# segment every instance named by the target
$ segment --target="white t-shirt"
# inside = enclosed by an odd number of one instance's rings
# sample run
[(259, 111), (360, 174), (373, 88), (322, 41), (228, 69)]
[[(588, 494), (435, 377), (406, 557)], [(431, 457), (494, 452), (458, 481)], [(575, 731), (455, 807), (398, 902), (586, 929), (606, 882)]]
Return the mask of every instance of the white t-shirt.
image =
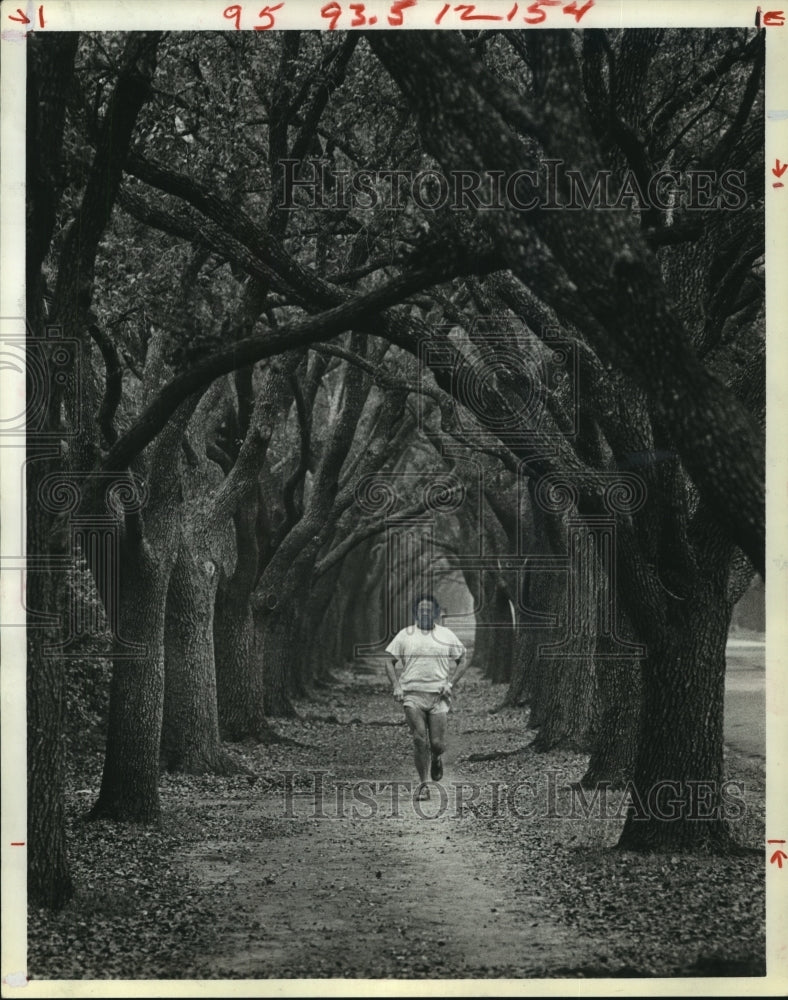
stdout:
[(438, 692), (448, 679), (451, 665), (465, 653), (465, 647), (452, 631), (436, 623), (429, 632), (422, 631), (415, 623), (401, 630), (386, 648), (386, 652), (402, 662), (404, 669), (400, 677), (400, 683), (404, 692), (413, 691)]

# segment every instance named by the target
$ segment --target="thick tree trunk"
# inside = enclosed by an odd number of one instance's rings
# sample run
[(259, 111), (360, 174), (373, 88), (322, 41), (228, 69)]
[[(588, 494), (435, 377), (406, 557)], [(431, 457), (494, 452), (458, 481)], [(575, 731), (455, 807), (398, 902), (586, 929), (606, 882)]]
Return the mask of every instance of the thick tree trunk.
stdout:
[(306, 666), (307, 646), (305, 632), (311, 628), (311, 620), (304, 614), (301, 622), (296, 628), (294, 635), (294, 649), (295, 655), (291, 659), (292, 666), (289, 677), (289, 686), (291, 698), (304, 699), (309, 697), (309, 692), (306, 683)]
[(540, 730), (532, 745), (536, 750), (544, 752), (558, 748), (582, 752), (589, 751), (595, 730), (597, 699), (595, 674), (591, 660), (580, 651), (577, 656), (565, 659), (538, 658), (537, 675), (540, 681), (535, 687), (532, 704), (532, 725)]
[[(347, 585), (349, 590), (341, 621), (341, 635), (342, 661), (348, 664), (354, 662), (356, 645), (374, 642), (379, 636), (372, 619), (380, 617), (371, 609), (365, 573), (359, 571)], [(382, 636), (383, 629), (379, 629)]]
[(162, 764), (167, 770), (198, 774), (207, 773), (226, 774), (238, 770), (220, 744), (214, 656), (213, 621), (218, 570), (213, 561), (194, 559), (186, 543), (182, 542), (170, 579), (165, 613), (165, 686), (161, 754)]
[(520, 616), (518, 612), (512, 643), (512, 667), (507, 690), (501, 707), (509, 707), (521, 706), (527, 703), (531, 673), (529, 657), (531, 657), (534, 639), (531, 631), (520, 626)]
[[(63, 620), (66, 598), (61, 566), (46, 572), (31, 573), (27, 583), (27, 603), (32, 612), (28, 637), (27, 693), (28, 733), (28, 891), (30, 901), (57, 909), (72, 895), (65, 841), (62, 724), (65, 671), (46, 646), (52, 644), (56, 628), (42, 627), (36, 611)], [(125, 66), (113, 90), (77, 217), (67, 229), (57, 268), (52, 326), (62, 325), (62, 335), (79, 337), (81, 355), (89, 354), (86, 324), (97, 244), (110, 216), (133, 126), (148, 93), (147, 85), (153, 73), (156, 37), (144, 35), (127, 43)], [(66, 109), (79, 38), (62, 35), (31, 40), (28, 64), (27, 250), (27, 318), (40, 335), (43, 331), (41, 265), (49, 252), (65, 178), (60, 160)], [(65, 454), (43, 462), (36, 455), (37, 432), (43, 432), (44, 443), (67, 431), (63, 422), (77, 408), (82, 416), (90, 399), (90, 379), (77, 386), (73, 369), (66, 384), (60, 386), (53, 380), (42, 386), (48, 409), (43, 425), (27, 428), (28, 556), (65, 556), (64, 527), (39, 508), (37, 486), (46, 472), (58, 471), (91, 455), (95, 426), (90, 412), (88, 427), (72, 423), (70, 431), (78, 431)], [(43, 366), (46, 373), (56, 370), (47, 357)], [(56, 339), (48, 347), (58, 348)]]
[(220, 732), (224, 740), (234, 742), (250, 739), (269, 743), (275, 736), (266, 718), (264, 703), (264, 687), (262, 665), (254, 656), (254, 625), (248, 590), (227, 583), (220, 585), (217, 597), (213, 630)]
[(302, 647), (299, 637), (299, 622), (296, 610), (286, 598), (273, 609), (255, 609), (255, 659), (262, 668), (264, 688), (264, 702), (266, 714), (271, 717), (296, 717), (297, 713), (292, 703), (293, 688), (291, 676)]
[(386, 605), (385, 597), (378, 586), (378, 581), (385, 578), (385, 569), (379, 556), (373, 559), (372, 554), (373, 546), (371, 542), (361, 546), (344, 561), (341, 579), (341, 594), (336, 604), (337, 611), (334, 620), (335, 649), (334, 661), (337, 665), (353, 663), (356, 644), (373, 642), (385, 633), (385, 619), (381, 609)]
[(310, 603), (310, 620), (315, 621), (315, 629), (306, 637), (305, 668), (305, 682), (323, 687), (330, 679), (332, 666), (340, 663), (339, 634), (336, 625), (337, 596), (342, 575), (343, 563), (339, 562), (320, 580)]
[(661, 641), (650, 643), (644, 663), (644, 709), (632, 791), (633, 798), (618, 846), (623, 849), (651, 851), (723, 850), (733, 845), (726, 819), (726, 798), (723, 783), (723, 718), (726, 646), (731, 609), (725, 594), (727, 567), (705, 567), (705, 575), (682, 602), (673, 601), (669, 620)]
[[(34, 570), (34, 560), (47, 555), (61, 558), (71, 554), (67, 531), (54, 513), (40, 502), (40, 488), (49, 475), (64, 468), (60, 454), (53, 457), (51, 446), (37, 444), (34, 428), (26, 426), (26, 550), (31, 567), (25, 577), (25, 603), (27, 610), (26, 663), (27, 737), (27, 833), (28, 897), (31, 904), (59, 909), (73, 896), (73, 886), (69, 872), (65, 826), (65, 800), (63, 746), (63, 717), (66, 673), (62, 661), (48, 649), (60, 639), (60, 624), (65, 622), (66, 598), (65, 575), (62, 568)], [(37, 336), (28, 336), (27, 351), (44, 360), (43, 371), (54, 372), (55, 366), (49, 365), (43, 331), (42, 282), (37, 275), (30, 277), (27, 289), (28, 320)], [(60, 395), (51, 374), (42, 385), (35, 380), (36, 367), (27, 365), (27, 392), (28, 406), (38, 393), (49, 403), (42, 426), (44, 441), (59, 425)], [(52, 616), (57, 625), (46, 626), (39, 615)]]
[[(641, 662), (635, 659), (604, 659), (604, 652), (611, 644), (606, 637), (599, 637), (595, 667), (600, 698), (601, 714), (597, 732), (587, 770), (580, 783), (588, 789), (602, 784), (612, 788), (623, 788), (633, 777), (641, 721), (642, 697)], [(620, 636), (631, 641), (636, 637), (625, 625)]]
[(489, 586), (486, 590), (484, 584), (486, 575), (471, 570), (464, 574), (464, 579), (473, 600), (476, 611), (476, 623), (472, 661), (474, 668), (478, 668), (485, 676), (489, 676), (489, 669), (492, 657), (493, 645), (493, 629), (486, 626), (493, 620), (493, 611), (487, 605), (487, 599), (491, 598)]
[(512, 671), (504, 704), (514, 706), (531, 703), (530, 726), (535, 727), (541, 724), (537, 716), (540, 707), (535, 692), (537, 682), (538, 652), (541, 646), (555, 641), (558, 633), (556, 628), (539, 624), (536, 615), (555, 614), (565, 596), (565, 582), (558, 575), (538, 573), (528, 580), (528, 574), (523, 584), (523, 603), (528, 611), (519, 608), (516, 612), (517, 622), (514, 643)]
[(603, 545), (595, 523), (572, 515), (567, 522), (567, 572), (558, 579), (550, 611), (558, 614), (558, 626), (549, 642), (540, 643), (535, 660), (531, 698), (532, 711), (531, 725), (540, 729), (534, 745), (539, 750), (545, 751), (560, 747), (583, 752), (590, 750), (598, 722), (600, 708), (594, 664), (594, 656), (598, 638), (609, 626), (610, 609), (606, 572), (601, 560)]
[[(102, 553), (90, 552), (92, 573), (110, 620), (117, 613), (118, 627), (112, 649), (113, 665), (106, 753), (99, 797), (90, 814), (91, 818), (107, 818), (126, 822), (157, 823), (160, 813), (158, 785), (164, 698), (164, 627), (167, 590), (179, 543), (178, 518), (182, 512), (179, 499), (181, 476), (177, 463), (184, 432), (197, 403), (197, 396), (184, 403), (158, 438), (148, 458), (146, 482), (149, 494), (144, 500), (139, 485), (134, 490), (121, 476), (114, 491), (124, 508), (117, 522), (122, 528), (116, 579), (101, 563)], [(155, 384), (164, 339), (157, 335), (148, 350), (148, 382)]]
[[(57, 642), (59, 627), (43, 627), (38, 613), (50, 614), (60, 621), (65, 605), (64, 573), (60, 570), (27, 573), (26, 602), (28, 609), (27, 650), (27, 824), (28, 897), (31, 904), (59, 909), (72, 897), (73, 887), (69, 872), (65, 832), (64, 765), (62, 741), (65, 675), (62, 661), (45, 648)], [(27, 524), (27, 545), (29, 554), (51, 553), (52, 519), (36, 502), (29, 504)], [(27, 462), (27, 497), (37, 498), (37, 485), (49, 468), (49, 463), (41, 459)]]
[[(99, 797), (89, 816), (94, 819), (106, 818), (137, 823), (155, 823), (159, 820), (160, 808), (158, 788), (160, 749), (164, 688), (164, 617), (170, 566), (166, 558), (151, 553), (143, 542), (135, 553), (126, 553), (120, 580), (119, 607), (119, 639), (113, 643), (113, 667), (106, 755)], [(124, 638), (143, 647), (139, 653), (130, 654)]]
[(307, 654), (305, 636), (309, 631), (309, 624), (305, 619), (303, 608), (306, 604), (319, 541), (313, 541), (306, 545), (291, 563), (278, 560), (272, 562), (261, 577), (252, 602), (255, 628), (255, 661), (262, 666), (266, 715), (273, 717), (295, 717), (297, 713), (291, 701), (296, 689), (293, 679), (300, 676), (300, 661)]
[(320, 624), (315, 635), (310, 638), (309, 656), (311, 677), (315, 685), (324, 686), (332, 682), (332, 668), (344, 666), (343, 653), (343, 612), (347, 605), (348, 596), (345, 592), (341, 567), (340, 572), (333, 580), (333, 591), (323, 609)]
[(491, 596), (492, 600), (491, 618), (496, 624), (494, 628), (485, 630), (487, 634), (487, 647), (485, 653), (486, 659), (477, 658), (475, 649), (474, 656), (477, 661), (476, 665), (483, 669), (486, 677), (493, 683), (498, 684), (509, 683), (512, 674), (514, 647), (514, 627), (511, 621), (511, 608), (507, 595), (500, 585), (496, 584)]
[(250, 739), (269, 743), (277, 738), (265, 716), (262, 665), (254, 656), (254, 625), (251, 602), (258, 560), (258, 544), (256, 530), (257, 504), (244, 503), (233, 514), (236, 539), (236, 566), (231, 579), (220, 579), (215, 604), (213, 635), (220, 735), (224, 740), (234, 742)]

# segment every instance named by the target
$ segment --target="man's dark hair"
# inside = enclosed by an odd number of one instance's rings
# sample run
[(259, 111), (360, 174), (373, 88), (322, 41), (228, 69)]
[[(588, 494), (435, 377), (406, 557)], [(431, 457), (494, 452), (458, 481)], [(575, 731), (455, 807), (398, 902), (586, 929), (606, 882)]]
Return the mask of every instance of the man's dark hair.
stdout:
[(418, 606), (421, 602), (426, 600), (432, 603), (434, 612), (436, 615), (440, 612), (441, 608), (440, 604), (433, 594), (428, 593), (417, 594), (412, 603), (412, 612), (415, 617)]

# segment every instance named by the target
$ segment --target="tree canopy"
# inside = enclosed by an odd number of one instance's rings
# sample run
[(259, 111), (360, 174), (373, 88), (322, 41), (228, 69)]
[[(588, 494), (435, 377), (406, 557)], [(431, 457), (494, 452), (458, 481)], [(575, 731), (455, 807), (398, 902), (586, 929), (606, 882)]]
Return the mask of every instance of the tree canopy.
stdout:
[[(59, 449), (29, 436), (28, 497), (77, 483), (73, 499), (33, 504), (28, 530), (30, 553), (83, 561), (112, 632), (102, 654), (114, 662), (105, 772), (94, 816), (149, 822), (158, 817), (158, 765), (214, 769), (230, 767), (220, 741), (271, 737), (266, 719), (291, 712), (292, 693), (331, 676), (315, 652), (329, 644), (338, 658), (392, 626), (408, 592), (433, 571), (462, 576), (474, 602), (489, 675), (509, 683), (509, 702), (530, 704), (545, 747), (566, 740), (590, 749), (589, 782), (614, 778), (644, 792), (660, 780), (721, 782), (724, 644), (733, 604), (764, 564), (764, 406), (763, 32), (748, 30), (623, 29), (589, 31), (137, 33), (32, 36), (29, 41), (27, 296), (31, 343), (54, 372), (47, 327), (78, 345), (64, 379), (47, 382), (47, 434), (64, 433)], [(69, 892), (58, 800), (62, 762), (47, 726), (62, 715), (63, 683), (53, 662), (74, 637), (32, 628), (28, 637), (32, 822), (43, 847), (31, 860), (33, 890), (55, 903)], [(643, 824), (631, 815), (621, 845), (640, 848), (730, 847), (725, 823)], [(65, 584), (39, 577), (29, 584), (28, 607), (57, 614), (68, 600)], [(422, 552), (390, 554), (394, 527)], [(429, 545), (411, 526), (431, 523)], [(360, 612), (347, 593), (369, 595)]]

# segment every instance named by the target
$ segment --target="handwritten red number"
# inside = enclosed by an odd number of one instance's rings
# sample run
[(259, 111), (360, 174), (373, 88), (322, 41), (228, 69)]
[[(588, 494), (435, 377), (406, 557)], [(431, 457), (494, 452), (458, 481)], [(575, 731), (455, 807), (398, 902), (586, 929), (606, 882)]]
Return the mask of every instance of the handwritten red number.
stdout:
[(224, 18), (235, 21), (235, 30), (240, 30), (240, 24), (242, 9), (241, 5), (231, 5), (224, 10), (223, 13)]
[[(23, 24), (29, 24), (32, 22), (21, 9), (17, 8), (16, 13), (19, 17), (12, 15), (8, 15), (8, 19)], [(43, 11), (45, 11), (42, 4), (38, 9), (38, 16), (39, 24), (41, 28), (45, 27), (44, 15)]]
[(506, 20), (511, 21), (517, 13), (518, 9), (518, 5), (519, 4), (515, 3), (511, 11), (506, 16)]
[(404, 18), (403, 11), (416, 5), (416, 0), (396, 0), (391, 6), (390, 13), (387, 19), (390, 26), (395, 27), (402, 26)]
[(502, 20), (503, 15), (483, 14), (478, 14), (474, 13), (476, 8), (474, 4), (468, 5), (456, 5), (455, 10), (462, 10), (460, 21), (471, 21), (480, 20), (497, 21)]
[(440, 13), (436, 16), (435, 24), (440, 24), (443, 18), (450, 8), (450, 3), (445, 3)]
[(321, 16), (330, 20), (329, 30), (335, 30), (338, 21), (342, 12), (340, 4), (334, 1), (334, 2), (327, 3), (320, 9)]
[(262, 31), (269, 30), (274, 27), (275, 20), (274, 17), (274, 12), (284, 6), (284, 2), (272, 6), (268, 5), (262, 8), (258, 15), (258, 18), (263, 19), (267, 19), (267, 23), (253, 26), (255, 31)]
[(363, 3), (352, 3), (349, 5), (351, 10), (355, 12), (355, 15), (349, 26), (353, 27), (363, 26), (366, 22), (365, 12), (364, 14), (365, 6)]
[(579, 8), (574, 0), (564, 8), (562, 13), (574, 15), (576, 22), (579, 22), (585, 13), (594, 6), (594, 0), (589, 0), (583, 7)]
[(545, 11), (541, 8), (551, 6), (556, 6), (560, 4), (560, 0), (535, 0), (535, 2), (530, 4), (527, 10), (533, 17), (525, 17), (524, 21), (529, 24), (536, 24), (544, 22), (547, 16)]
[(764, 14), (763, 21), (764, 26), (783, 26), (785, 22), (785, 17), (783, 11), (769, 11)]

